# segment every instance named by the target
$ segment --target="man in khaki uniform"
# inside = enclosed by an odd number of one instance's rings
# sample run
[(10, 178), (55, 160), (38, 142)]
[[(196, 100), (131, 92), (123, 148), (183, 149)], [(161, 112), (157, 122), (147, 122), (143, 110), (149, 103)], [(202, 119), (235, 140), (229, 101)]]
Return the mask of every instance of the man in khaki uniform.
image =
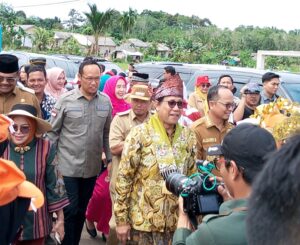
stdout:
[(0, 54), (0, 113), (5, 114), (10, 112), (13, 105), (20, 103), (28, 104), (34, 106), (37, 110), (39, 118), (41, 116), (41, 112), (39, 103), (35, 95), (28, 91), (31, 91), (25, 87), (20, 88), (16, 86), (19, 75), (18, 59), (16, 56), (9, 54)]
[[(112, 201), (114, 203), (115, 191), (115, 184), (122, 152), (124, 143), (126, 137), (129, 133), (132, 127), (134, 127), (144, 122), (149, 119), (150, 114), (151, 96), (147, 85), (134, 85), (131, 92), (129, 96), (131, 103), (132, 108), (124, 112), (118, 113), (116, 115), (112, 121), (110, 129), (109, 140), (110, 148), (112, 155), (112, 164), (110, 176), (110, 190)], [(113, 213), (110, 223), (110, 232), (107, 244), (118, 244), (115, 228), (116, 228), (115, 218)]]
[(233, 127), (228, 121), (229, 116), (234, 108), (233, 96), (232, 92), (228, 88), (218, 85), (210, 88), (208, 92), (207, 98), (209, 107), (208, 115), (196, 121), (191, 125), (192, 129), (195, 133), (197, 138), (197, 159), (206, 160), (208, 147), (221, 143), (226, 133)]

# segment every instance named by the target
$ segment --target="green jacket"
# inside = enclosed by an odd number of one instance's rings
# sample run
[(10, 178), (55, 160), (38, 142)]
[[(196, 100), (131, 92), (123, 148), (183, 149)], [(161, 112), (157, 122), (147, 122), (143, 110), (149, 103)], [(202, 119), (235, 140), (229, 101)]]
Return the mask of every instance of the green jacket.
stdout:
[(224, 202), (220, 207), (220, 214), (216, 215), (208, 215), (204, 217), (202, 223), (198, 227), (196, 231), (192, 233), (192, 231), (188, 229), (182, 228), (177, 229), (174, 234), (173, 239), (173, 245), (179, 245), (183, 244), (192, 245), (238, 245), (247, 244), (246, 237), (245, 220), (247, 212), (246, 213), (247, 205), (247, 199), (241, 199), (237, 200), (232, 200)]

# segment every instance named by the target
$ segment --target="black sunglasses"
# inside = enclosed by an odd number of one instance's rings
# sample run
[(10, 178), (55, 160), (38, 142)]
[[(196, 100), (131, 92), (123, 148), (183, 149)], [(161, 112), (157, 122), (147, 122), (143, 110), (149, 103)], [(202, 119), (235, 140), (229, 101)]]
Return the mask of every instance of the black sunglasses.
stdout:
[(28, 125), (19, 125), (15, 124), (14, 123), (13, 128), (15, 131), (16, 132), (18, 132), (19, 129), (21, 133), (24, 134), (28, 134), (30, 130), (30, 126)]
[(167, 102), (169, 107), (173, 109), (177, 104), (177, 106), (180, 110), (181, 109), (183, 108), (183, 101), (177, 101), (171, 100), (169, 101), (164, 101), (162, 102)]

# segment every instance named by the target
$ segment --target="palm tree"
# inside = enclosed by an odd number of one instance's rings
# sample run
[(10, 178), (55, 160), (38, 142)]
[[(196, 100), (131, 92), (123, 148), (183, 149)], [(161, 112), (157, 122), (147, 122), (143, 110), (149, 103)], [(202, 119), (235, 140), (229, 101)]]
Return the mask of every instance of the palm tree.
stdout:
[(105, 12), (99, 12), (97, 8), (96, 4), (88, 4), (88, 5), (90, 9), (90, 13), (84, 13), (88, 20), (91, 26), (93, 35), (94, 37), (94, 42), (91, 47), (91, 53), (93, 53), (93, 52), (97, 55), (99, 51), (99, 47), (98, 42), (100, 35), (101, 34), (107, 29), (110, 22), (112, 16), (115, 11), (113, 9), (109, 9)]
[(53, 47), (54, 39), (54, 33), (51, 31), (47, 30), (43, 28), (38, 27), (34, 30), (36, 31), (34, 32), (32, 37), (31, 35), (32, 42), (35, 48), (39, 51), (46, 50), (47, 48), (51, 48), (52, 45)]
[(137, 18), (137, 11), (130, 8), (128, 12), (123, 12), (123, 13), (120, 20), (121, 21), (121, 25), (124, 36), (126, 37), (128, 36), (130, 32), (133, 28), (136, 22)]

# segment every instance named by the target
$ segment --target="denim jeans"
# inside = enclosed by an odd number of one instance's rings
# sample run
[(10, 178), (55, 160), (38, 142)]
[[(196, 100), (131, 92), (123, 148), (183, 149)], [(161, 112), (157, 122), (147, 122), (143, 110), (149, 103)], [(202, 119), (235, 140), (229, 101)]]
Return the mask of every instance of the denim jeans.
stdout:
[(69, 177), (63, 176), (64, 180), (65, 186), (70, 203), (67, 207), (64, 208), (65, 233), (65, 236), (62, 244), (67, 245), (78, 245), (80, 241), (82, 231), (85, 219), (85, 214), (88, 203), (92, 195), (96, 179), (96, 177), (86, 178)]

